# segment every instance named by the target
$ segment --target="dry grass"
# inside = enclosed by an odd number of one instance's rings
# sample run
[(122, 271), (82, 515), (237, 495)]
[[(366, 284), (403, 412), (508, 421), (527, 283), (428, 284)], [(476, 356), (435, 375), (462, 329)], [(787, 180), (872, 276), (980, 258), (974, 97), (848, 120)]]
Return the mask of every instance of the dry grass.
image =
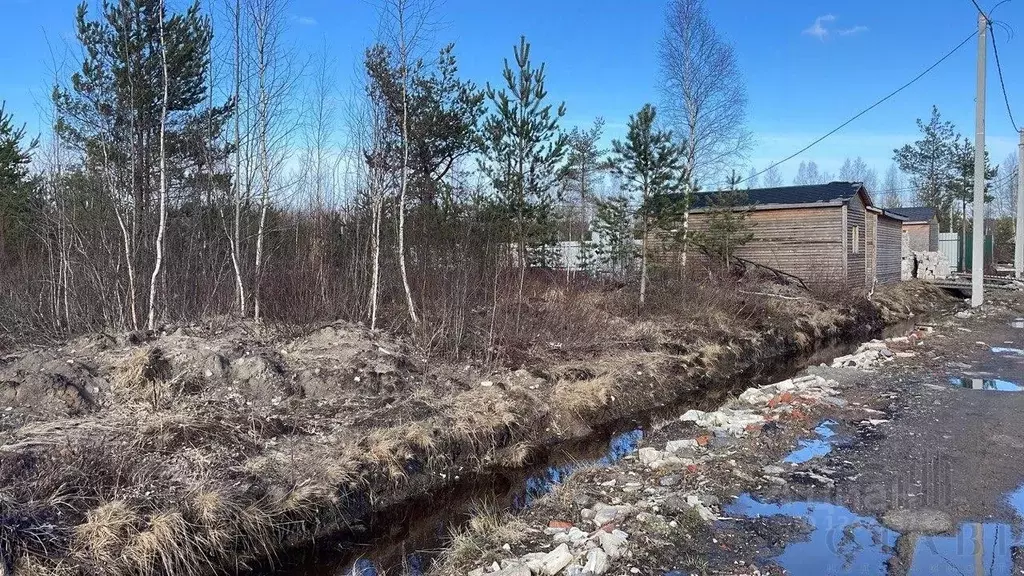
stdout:
[(170, 387), (168, 382), (170, 378), (168, 362), (160, 348), (153, 346), (135, 350), (116, 368), (111, 381), (111, 390), (132, 402), (141, 402), (149, 404), (154, 411), (164, 405), (170, 393)]
[(471, 519), (467, 526), (452, 533), (448, 544), (430, 571), (433, 576), (463, 576), (468, 566), (481, 563), (489, 563), (503, 556), (502, 545), (507, 544), (514, 545), (524, 539), (530, 528), (523, 520), (499, 509), (492, 503), (479, 503), (475, 508)]
[(126, 545), (138, 532), (139, 516), (125, 501), (117, 500), (100, 505), (87, 512), (84, 522), (75, 528), (74, 546), (77, 551), (97, 565), (110, 565), (120, 558), (122, 551)]
[[(15, 450), (0, 453), (0, 478), (8, 483), (0, 497), (3, 513), (27, 519), (15, 533), (3, 534), (5, 556), (17, 559), (25, 574), (64, 576), (69, 566), (80, 574), (197, 576), (259, 560), (273, 560), (285, 547), (320, 538), (364, 517), (382, 502), (393, 504), (438, 484), (441, 473), (524, 466), (540, 444), (557, 434), (563, 421), (580, 429), (670, 400), (684, 378), (720, 371), (726, 376), (745, 367), (738, 357), (812, 347), (822, 336), (838, 331), (856, 317), (849, 307), (837, 309), (808, 297), (798, 301), (729, 293), (731, 279), (714, 289), (689, 281), (653, 286), (650, 308), (637, 316), (634, 293), (604, 288), (590, 292), (548, 291), (527, 307), (525, 325), (543, 328), (519, 341), (499, 341), (506, 351), (519, 350), (535, 375), (545, 375), (536, 391), (525, 386), (538, 380), (479, 364), (466, 373), (463, 365), (431, 367), (448, 378), (433, 380), (407, 367), (414, 363), (397, 352), (360, 359), (372, 374), (381, 364), (396, 381), (392, 388), (371, 386), (372, 375), (353, 384), (349, 366), (336, 368), (347, 377), (328, 398), (289, 397), (283, 405), (255, 396), (228, 396), (225, 387), (207, 386), (195, 395), (174, 395), (173, 383), (181, 374), (172, 374), (159, 347), (142, 348), (109, 370), (113, 401), (93, 416), (23, 426)], [(461, 561), (476, 560), (521, 537), (526, 527), (516, 519), (485, 508), (469, 527), (455, 536), (442, 564), (453, 575)], [(289, 353), (272, 376), (286, 379), (330, 363), (329, 357), (299, 366)], [(571, 481), (548, 496), (554, 500), (572, 498)], [(500, 373), (493, 387), (480, 387), (477, 374)], [(279, 342), (269, 341), (265, 349), (280, 350)], [(421, 473), (423, 482), (405, 480)]]
[(621, 394), (620, 387), (622, 381), (630, 377), (629, 367), (622, 366), (603, 373), (594, 378), (581, 381), (563, 381), (559, 382), (551, 400), (552, 405), (556, 407), (559, 412), (568, 413), (580, 418), (591, 414), (609, 404), (613, 398)]

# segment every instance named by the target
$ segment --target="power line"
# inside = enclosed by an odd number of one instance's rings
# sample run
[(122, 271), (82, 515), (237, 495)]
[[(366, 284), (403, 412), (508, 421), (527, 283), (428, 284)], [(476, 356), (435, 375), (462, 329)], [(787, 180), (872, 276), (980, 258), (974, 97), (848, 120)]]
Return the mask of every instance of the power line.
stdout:
[(991, 32), (993, 49), (1001, 88), (1008, 116), (1015, 131), (1019, 132), (1020, 131), (1014, 119), (1011, 109), (1006, 89), (997, 46), (994, 30), (990, 21), (988, 26)]
[(979, 13), (985, 18), (987, 26), (991, 32), (993, 49), (1001, 88), (1009, 119), (1015, 131), (1020, 131), (1014, 119), (1007, 94), (997, 46), (993, 24), (996, 23), (991, 19), (991, 14), (1002, 5), (1011, 0), (1003, 0), (999, 2), (986, 14), (977, 1), (978, 0), (970, 0)]
[(977, 31), (973, 32), (955, 47), (911, 80), (858, 113), (832, 130), (795, 153), (755, 174), (747, 177), (739, 183), (758, 177), (768, 171), (800, 155), (845, 127), (915, 83), (945, 61), (977, 35)]

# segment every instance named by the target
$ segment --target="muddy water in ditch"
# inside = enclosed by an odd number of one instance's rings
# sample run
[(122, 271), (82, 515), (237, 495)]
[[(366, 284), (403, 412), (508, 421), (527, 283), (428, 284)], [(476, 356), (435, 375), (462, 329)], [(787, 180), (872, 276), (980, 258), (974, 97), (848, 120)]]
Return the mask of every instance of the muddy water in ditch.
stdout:
[[(634, 420), (616, 423), (596, 432), (589, 439), (553, 448), (544, 461), (527, 468), (461, 482), (439, 494), (434, 494), (374, 519), (370, 527), (374, 537), (350, 538), (343, 544), (332, 544), (282, 560), (285, 567), (257, 572), (277, 576), (374, 576), (385, 573), (423, 574), (445, 544), (451, 532), (465, 524), (483, 502), (492, 509), (516, 510), (528, 506), (582, 466), (607, 466), (636, 451), (646, 428), (652, 423), (677, 417), (694, 405), (674, 405), (639, 416)], [(825, 346), (811, 355), (791, 359), (773, 366), (762, 366), (750, 377), (736, 379), (737, 392), (750, 386), (771, 383), (790, 377), (808, 366), (831, 362), (836, 357), (850, 353), (858, 347), (858, 341)], [(915, 326), (911, 322), (886, 329), (885, 336), (904, 334)], [(824, 446), (807, 446), (809, 452), (821, 451)], [(824, 423), (818, 430), (824, 435), (831, 431)], [(824, 437), (822, 445), (830, 445), (836, 440)]]

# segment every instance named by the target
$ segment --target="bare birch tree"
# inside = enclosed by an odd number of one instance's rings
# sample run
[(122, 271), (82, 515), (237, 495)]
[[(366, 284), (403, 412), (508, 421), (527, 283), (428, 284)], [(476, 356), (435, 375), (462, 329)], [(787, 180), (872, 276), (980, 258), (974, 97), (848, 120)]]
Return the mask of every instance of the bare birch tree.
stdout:
[(164, 26), (165, 12), (165, 2), (161, 0), (159, 7), (159, 33), (163, 89), (159, 134), (160, 193), (159, 206), (159, 221), (156, 242), (154, 267), (150, 282), (147, 324), (147, 330), (155, 330), (157, 284), (163, 264), (165, 238), (167, 223), (167, 173), (166, 150), (166, 127), (168, 110), (169, 90), (169, 78), (167, 60), (167, 50)]
[(401, 121), (401, 157), (397, 213), (398, 225), (396, 247), (400, 272), (409, 316), (412, 323), (417, 325), (418, 319), (407, 272), (405, 238), (406, 201), (409, 182), (409, 157), (410, 149), (409, 110), (409, 94), (410, 70), (416, 57), (414, 53), (419, 50), (429, 26), (429, 19), (434, 3), (430, 0), (385, 0), (382, 6), (382, 14), (385, 33), (389, 36), (390, 48), (397, 54), (401, 97), (400, 107)]
[[(229, 11), (233, 19), (233, 97), (234, 107), (233, 120), (234, 160), (233, 165), (234, 171), (231, 182), (232, 207), (233, 211), (230, 232), (225, 223), (225, 233), (228, 239), (235, 282), (235, 297), (239, 315), (244, 317), (247, 312), (247, 303), (242, 268), (241, 239), (242, 221), (242, 170), (241, 163), (242, 155), (241, 128), (242, 108), (241, 104), (242, 74), (242, 0), (234, 0), (234, 7)], [(226, 221), (222, 212), (222, 222)]]
[(685, 145), (685, 171), (689, 176), (683, 193), (686, 199), (682, 221), (682, 251), (681, 262), (685, 267), (689, 225), (688, 197), (700, 182), (720, 183), (726, 167), (742, 156), (750, 146), (750, 134), (746, 128), (746, 92), (732, 46), (721, 37), (709, 17), (703, 0), (672, 0), (668, 8), (665, 33), (659, 45), (661, 73), (659, 81), (666, 118)]
[(291, 95), (298, 75), (291, 65), (290, 58), (281, 43), (287, 4), (287, 0), (248, 0), (253, 34), (253, 65), (255, 76), (255, 93), (252, 98), (255, 104), (254, 130), (256, 142), (254, 146), (256, 177), (259, 193), (259, 211), (257, 223), (252, 295), (254, 320), (260, 321), (264, 312), (261, 296), (261, 287), (266, 269), (267, 220), (271, 205), (275, 180), (284, 161), (292, 128), (287, 122)]

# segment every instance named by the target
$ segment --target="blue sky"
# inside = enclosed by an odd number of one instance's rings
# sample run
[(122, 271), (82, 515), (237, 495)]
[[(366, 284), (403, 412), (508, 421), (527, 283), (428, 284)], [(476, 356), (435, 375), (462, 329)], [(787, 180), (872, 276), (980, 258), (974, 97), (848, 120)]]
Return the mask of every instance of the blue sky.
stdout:
[[(976, 29), (976, 11), (969, 0), (706, 0), (711, 14), (723, 35), (734, 44), (749, 97), (749, 125), (757, 140), (748, 162), (760, 167), (789, 155), (924, 69)], [(606, 118), (608, 138), (621, 136), (628, 116), (647, 101), (658, 102), (656, 44), (662, 32), (664, 0), (521, 0), (515, 4), (473, 0), (448, 0), (438, 8), (437, 43), (455, 42), (463, 74), (479, 83), (500, 81), (501, 64), (522, 33), (532, 42), (535, 60), (547, 62), (550, 97), (567, 102), (567, 125), (587, 125), (598, 115)], [(822, 169), (835, 172), (846, 156), (862, 156), (882, 174), (890, 162), (892, 148), (916, 138), (915, 118), (927, 116), (933, 103), (967, 135), (973, 135), (975, 48), (974, 40), (920, 82), (781, 169), (788, 180), (801, 159), (814, 159)], [(45, 103), (51, 74), (48, 42), (59, 51), (73, 36), (74, 0), (0, 0), (0, 100), (33, 130), (39, 127), (38, 104)], [(299, 51), (312, 54), (326, 45), (332, 54), (339, 86), (349, 83), (362, 52), (377, 30), (376, 8), (371, 0), (293, 0), (289, 7), (289, 36)], [(1024, 121), (1024, 0), (1013, 0), (997, 9), (994, 17), (1015, 29), (1016, 37), (996, 28), (1008, 91), (1020, 124)], [(1016, 150), (1017, 137), (1008, 120), (989, 51), (988, 134), (993, 159), (999, 161)], [(979, 0), (987, 10), (996, 0)]]

